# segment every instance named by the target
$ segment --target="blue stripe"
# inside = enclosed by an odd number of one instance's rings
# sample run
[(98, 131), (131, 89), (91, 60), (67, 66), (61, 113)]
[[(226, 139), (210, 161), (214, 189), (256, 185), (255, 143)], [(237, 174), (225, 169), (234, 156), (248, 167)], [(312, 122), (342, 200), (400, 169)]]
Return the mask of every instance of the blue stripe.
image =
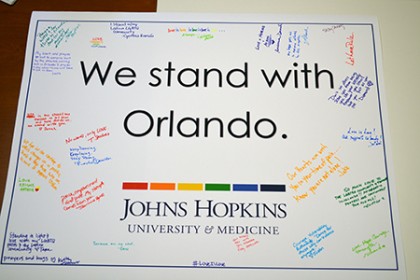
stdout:
[(233, 184), (233, 191), (258, 191), (258, 185), (256, 184)]

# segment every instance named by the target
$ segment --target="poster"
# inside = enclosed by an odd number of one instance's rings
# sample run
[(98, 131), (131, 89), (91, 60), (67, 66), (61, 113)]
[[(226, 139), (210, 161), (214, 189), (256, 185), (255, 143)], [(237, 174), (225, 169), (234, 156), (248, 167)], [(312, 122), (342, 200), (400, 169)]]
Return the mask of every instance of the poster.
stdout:
[(32, 15), (8, 178), (1, 216), (1, 270), (10, 274), (45, 271), (60, 275), (69, 270), (82, 275), (90, 271), (105, 274), (107, 269), (157, 278), (182, 275), (183, 279), (198, 275), (204, 279), (228, 276), (239, 279), (259, 275), (277, 279), (282, 276), (302, 279), (327, 277), (341, 279), (405, 279), (405, 273), (388, 131), (378, 26), (373, 18), (310, 18), (267, 15), (203, 15), (96, 13), (53, 13), (37, 12)]

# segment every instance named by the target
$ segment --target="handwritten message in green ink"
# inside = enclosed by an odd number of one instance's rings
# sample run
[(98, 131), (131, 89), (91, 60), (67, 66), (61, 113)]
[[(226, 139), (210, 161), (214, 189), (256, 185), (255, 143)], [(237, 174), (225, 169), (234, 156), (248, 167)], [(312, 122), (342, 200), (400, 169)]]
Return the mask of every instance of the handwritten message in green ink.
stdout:
[(122, 251), (128, 251), (131, 246), (135, 246), (133, 242), (107, 242), (93, 241), (93, 245), (97, 247), (115, 247)]
[(379, 243), (378, 240), (386, 238), (389, 231), (383, 231), (378, 234), (372, 234), (371, 238), (364, 240), (360, 243), (353, 247), (352, 250), (355, 253), (361, 255), (362, 253), (364, 258), (365, 258), (385, 248), (386, 246), (382, 244)]
[(377, 177), (378, 178), (367, 181), (362, 184), (355, 185), (350, 188), (344, 188), (344, 193), (343, 193), (334, 197), (340, 204), (344, 204), (346, 206), (360, 207), (367, 208), (379, 203), (386, 198), (378, 193), (383, 193), (386, 189), (386, 184), (387, 178), (383, 178)]
[(38, 32), (38, 36), (40, 43), (41, 47), (51, 46), (51, 45), (57, 48), (64, 42), (67, 42), (71, 38), (75, 36), (77, 31), (81, 24), (75, 26), (69, 23), (65, 22), (60, 22), (55, 25), (49, 26), (39, 33)]
[(35, 186), (35, 183), (31, 182), (31, 179), (21, 178), (19, 178), (18, 181), (19, 190), (21, 191), (28, 192), (36, 192), (40, 191), (40, 186)]

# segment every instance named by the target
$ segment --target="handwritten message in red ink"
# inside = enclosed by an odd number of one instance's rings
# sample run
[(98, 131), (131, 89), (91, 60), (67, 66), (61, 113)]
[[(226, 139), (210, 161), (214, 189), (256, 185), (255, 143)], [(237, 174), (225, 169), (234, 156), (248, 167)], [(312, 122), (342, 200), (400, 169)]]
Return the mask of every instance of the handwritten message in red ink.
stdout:
[(104, 182), (97, 179), (79, 188), (74, 191), (61, 196), (61, 202), (65, 211), (72, 209), (76, 209), (81, 210), (95, 202), (99, 202), (105, 195), (102, 190), (104, 186)]
[(249, 236), (247, 235), (242, 235), (238, 237), (233, 239), (234, 244), (235, 244), (238, 251), (245, 251), (249, 248), (254, 246), (258, 244), (260, 242), (253, 238), (249, 238)]
[(31, 141), (24, 139), (20, 154), (20, 161), (30, 168), (49, 183), (56, 190), (60, 182), (61, 170), (61, 165), (52, 156), (36, 145)]
[(321, 144), (321, 146), (315, 154), (310, 158), (302, 161), (302, 164), (296, 165), (292, 171), (286, 174), (290, 182), (289, 187), (295, 191), (296, 195), (293, 196), (297, 202), (308, 197), (315, 194), (320, 186), (325, 185), (331, 177), (336, 174), (343, 176), (351, 169), (341, 161), (337, 154), (338, 150), (333, 152), (329, 150), (328, 146)]
[(355, 64), (354, 55), (354, 33), (353, 33), (348, 37), (346, 38), (347, 42), (346, 40), (345, 46), (349, 49), (346, 51), (346, 56), (347, 58), (345, 62), (348, 64), (353, 66)]
[(76, 136), (67, 138), (65, 141), (66, 143), (67, 144), (83, 139), (91, 143), (97, 141), (110, 135), (110, 133), (107, 127), (108, 126), (104, 126), (93, 130), (91, 130), (85, 133), (82, 133)]
[(46, 113), (42, 114), (28, 113), (26, 117), (28, 123), (27, 127), (30, 128), (36, 128), (41, 131), (54, 131), (63, 126), (69, 122), (70, 122), (70, 113), (61, 112), (59, 113), (54, 113), (50, 114)]

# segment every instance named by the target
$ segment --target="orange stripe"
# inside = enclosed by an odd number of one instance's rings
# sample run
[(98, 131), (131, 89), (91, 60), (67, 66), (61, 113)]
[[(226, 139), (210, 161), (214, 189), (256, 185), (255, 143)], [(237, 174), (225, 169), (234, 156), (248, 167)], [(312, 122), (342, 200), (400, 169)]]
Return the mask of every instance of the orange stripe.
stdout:
[(150, 183), (150, 190), (175, 190), (175, 183)]

